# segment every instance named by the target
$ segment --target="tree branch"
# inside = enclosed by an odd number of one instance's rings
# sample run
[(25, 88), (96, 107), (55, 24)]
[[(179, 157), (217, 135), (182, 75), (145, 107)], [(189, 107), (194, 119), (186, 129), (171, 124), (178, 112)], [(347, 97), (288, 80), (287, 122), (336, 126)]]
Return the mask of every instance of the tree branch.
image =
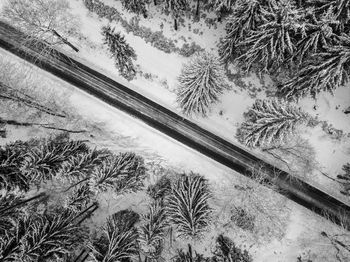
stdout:
[(46, 129), (57, 130), (72, 133), (83, 133), (88, 131), (86, 130), (71, 130), (63, 128), (53, 126), (49, 124), (36, 123), (28, 122), (19, 122), (15, 120), (12, 120), (4, 119), (0, 117), (0, 123), (7, 125), (22, 126), (26, 127), (33, 126), (38, 126)]
[[(0, 87), (2, 87), (8, 90), (14, 90), (11, 92), (6, 92), (6, 91), (0, 94), (0, 98), (10, 100), (18, 103), (22, 103), (27, 106), (31, 108), (34, 108), (38, 110), (47, 114), (59, 117), (66, 118), (66, 115), (62, 114), (63, 113), (58, 113), (51, 109), (45, 106), (44, 106), (37, 102), (30, 96), (24, 93), (20, 92), (1, 82), (0, 83)], [(25, 98), (22, 97), (18, 95), (19, 94), (25, 97)]]
[(79, 52), (79, 49), (76, 47), (65, 38), (60, 35), (55, 29), (51, 29), (51, 32), (60, 39), (67, 45), (72, 48), (75, 52)]

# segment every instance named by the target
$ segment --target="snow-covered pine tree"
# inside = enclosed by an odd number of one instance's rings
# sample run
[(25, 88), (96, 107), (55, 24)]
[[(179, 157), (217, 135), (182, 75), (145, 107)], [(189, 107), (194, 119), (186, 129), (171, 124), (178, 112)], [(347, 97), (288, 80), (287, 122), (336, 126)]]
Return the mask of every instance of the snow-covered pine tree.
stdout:
[(237, 44), (243, 41), (250, 32), (255, 29), (261, 24), (262, 20), (262, 13), (263, 1), (238, 0), (235, 4), (233, 9), (233, 13), (228, 17), (225, 28), (226, 32), (226, 35), (218, 45), (220, 59), (224, 62), (228, 63), (227, 62), (234, 59), (235, 57), (239, 56), (239, 50), (243, 48), (237, 49)]
[(278, 1), (270, 1), (269, 8), (266, 8), (262, 11), (264, 18), (263, 22), (258, 26), (256, 30), (252, 30), (249, 35), (237, 45), (242, 50), (236, 60), (240, 66), (248, 71), (252, 68), (252, 66), (256, 67), (258, 72), (269, 73), (275, 73), (279, 71), (284, 67), (288, 67), (287, 61), (289, 57), (293, 55), (296, 49), (297, 39), (301, 25), (303, 14), (301, 10), (296, 8), (292, 1), (286, 0), (282, 0)]
[(163, 201), (164, 198), (171, 193), (171, 188), (172, 188), (171, 184), (171, 180), (165, 175), (163, 175), (163, 176), (159, 178), (157, 182), (148, 186), (147, 191), (148, 195), (154, 200), (158, 201)]
[(207, 115), (211, 104), (218, 102), (219, 96), (227, 86), (225, 73), (224, 72), (223, 67), (217, 58), (213, 55), (209, 53), (199, 53), (194, 56), (189, 63), (184, 66), (179, 77), (178, 76), (179, 88), (177, 94), (177, 100), (182, 109), (185, 114), (189, 115), (193, 113), (205, 116)]
[(76, 141), (70, 140), (66, 137), (62, 136), (57, 136), (45, 140), (41, 140), (37, 145), (29, 149), (24, 160), (21, 164), (22, 166), (21, 170), (31, 183), (35, 184), (39, 184), (43, 181), (52, 179), (58, 172), (64, 162), (80, 154), (90, 151), (86, 144), (82, 141)]
[(327, 48), (337, 44), (336, 43), (339, 41), (339, 36), (335, 33), (338, 23), (335, 18), (335, 15), (331, 12), (327, 12), (317, 16), (314, 14), (313, 9), (309, 9), (306, 13), (304, 19), (305, 20), (302, 24), (301, 31), (301, 35), (297, 44), (297, 47), (292, 59), (297, 66), (299, 68), (307, 62), (313, 54), (325, 52)]
[(133, 64), (133, 60), (136, 60), (137, 56), (134, 50), (126, 41), (124, 37), (119, 33), (115, 33), (114, 30), (109, 25), (102, 27), (102, 34), (104, 38), (104, 44), (107, 45), (110, 52), (115, 61), (115, 64), (120, 74), (129, 81), (133, 79), (136, 75), (136, 71)]
[(18, 219), (18, 217), (23, 216), (25, 212), (25, 208), (23, 208), (24, 203), (23, 205), (24, 200), (22, 196), (18, 196), (14, 193), (13, 192), (9, 193), (8, 192), (5, 194), (0, 196), (0, 260), (1, 258), (2, 247), (1, 244), (2, 240), (13, 226), (14, 219)]
[(151, 260), (155, 260), (159, 258), (163, 250), (164, 240), (169, 226), (168, 221), (166, 214), (166, 209), (162, 202), (163, 201), (153, 201), (149, 208), (149, 212), (145, 215), (143, 217), (141, 224), (139, 228), (139, 235), (138, 242), (140, 251), (143, 255)]
[(86, 237), (86, 233), (82, 226), (76, 224), (74, 221), (76, 214), (72, 212), (59, 209), (57, 212), (47, 213), (43, 215), (39, 215), (34, 218), (32, 214), (29, 224), (28, 230), (23, 238), (21, 242), (20, 256), (18, 261), (42, 261), (57, 258), (61, 258), (66, 255), (75, 250), (76, 246)]
[(147, 14), (146, 3), (147, 5), (149, 1), (145, 0), (120, 0), (122, 4), (125, 9), (138, 15), (143, 15), (144, 18), (147, 18)]
[(28, 150), (29, 144), (21, 141), (16, 141), (18, 142), (11, 143), (0, 148), (0, 190), (5, 190), (9, 192), (14, 191), (17, 189), (21, 191), (28, 191), (30, 182), (28, 177), (23, 174), (20, 168)]
[(86, 208), (90, 202), (92, 197), (92, 193), (90, 190), (88, 183), (85, 183), (74, 189), (66, 198), (63, 205), (64, 207), (73, 211), (74, 212), (79, 212)]
[(146, 175), (144, 162), (143, 158), (132, 153), (126, 152), (128, 153), (121, 153), (115, 156), (105, 159), (102, 164), (98, 166), (92, 171), (89, 183), (91, 191), (100, 192), (104, 192), (109, 188), (113, 189), (116, 193), (122, 194), (126, 192), (134, 192), (140, 189), (143, 185), (144, 180)]
[(19, 259), (21, 255), (21, 243), (24, 236), (28, 233), (31, 219), (26, 216), (21, 216), (19, 220), (19, 218), (14, 221), (14, 219), (8, 224), (9, 228), (6, 228), (6, 232), (0, 238), (0, 261), (21, 261)]
[(345, 35), (340, 37), (337, 45), (327, 47), (325, 52), (313, 54), (310, 59), (295, 76), (279, 86), (279, 93), (285, 98), (291, 100), (298, 99), (305, 96), (310, 95), (314, 98), (322, 91), (328, 91), (332, 93), (335, 89), (345, 84), (349, 81), (350, 67), (350, 37)]
[(344, 165), (342, 169), (343, 169), (344, 174), (340, 175), (337, 176), (337, 178), (341, 181), (339, 181), (342, 186), (343, 186), (343, 190), (341, 190), (341, 193), (347, 196), (350, 196), (350, 163), (348, 163)]
[(316, 15), (317, 16), (321, 16), (325, 13), (333, 13), (336, 21), (338, 21), (337, 29), (339, 34), (344, 33), (349, 33), (350, 27), (350, 1), (348, 0), (307, 0), (306, 2), (309, 7), (310, 5), (313, 9), (313, 11)]
[(166, 205), (170, 222), (176, 226), (178, 235), (187, 238), (199, 238), (207, 229), (210, 224), (211, 209), (208, 202), (211, 196), (208, 184), (206, 179), (199, 175), (191, 172), (189, 175), (183, 174), (173, 186), (172, 193), (167, 199)]
[[(136, 230), (132, 224), (130, 227), (124, 226), (130, 224), (130, 218), (125, 216), (115, 216), (113, 215), (107, 219), (106, 225), (102, 229), (102, 233), (100, 237), (91, 241), (88, 246), (95, 261), (103, 262), (108, 261), (131, 261), (130, 259), (135, 257), (138, 253), (137, 244), (137, 239), (138, 235)], [(122, 219), (127, 218), (128, 220)]]
[(308, 123), (310, 116), (298, 108), (290, 104), (281, 102), (276, 99), (270, 100), (262, 100), (258, 99), (245, 115), (245, 120), (237, 131), (237, 136), (240, 142), (250, 147), (264, 147), (273, 144), (283, 143), (293, 132), (297, 126), (304, 123)]
[(71, 183), (75, 183), (82, 179), (86, 178), (89, 174), (107, 158), (112, 156), (113, 154), (107, 150), (104, 149), (100, 150), (93, 149), (93, 150), (90, 149), (87, 151), (71, 157), (67, 161), (63, 162), (58, 172), (58, 176), (62, 179)]
[(185, 11), (189, 9), (190, 3), (189, 5), (189, 0), (165, 0), (161, 3), (163, 4), (166, 11), (170, 12), (174, 20), (174, 29), (177, 30), (178, 30), (178, 19)]

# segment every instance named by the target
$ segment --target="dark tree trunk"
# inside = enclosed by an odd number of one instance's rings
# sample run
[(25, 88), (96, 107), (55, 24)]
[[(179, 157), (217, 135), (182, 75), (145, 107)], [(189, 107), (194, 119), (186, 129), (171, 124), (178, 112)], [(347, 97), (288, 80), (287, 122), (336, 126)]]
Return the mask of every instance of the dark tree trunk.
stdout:
[(82, 250), (79, 255), (75, 258), (73, 262), (83, 262), (88, 258), (89, 254), (89, 250), (85, 248), (85, 249)]
[(97, 202), (95, 202), (93, 203), (82, 211), (71, 220), (77, 220), (76, 223), (78, 225), (84, 221), (86, 219), (99, 207)]
[(157, 0), (154, 0), (154, 4), (156, 7), (157, 3)]
[(199, 8), (200, 0), (197, 0), (196, 11), (195, 15), (197, 16), (195, 17), (199, 17)]
[(86, 181), (90, 179), (90, 177), (85, 177), (85, 178), (79, 181), (72, 185), (71, 185), (65, 190), (62, 192), (67, 192), (71, 189)]
[(36, 123), (28, 122), (19, 122), (15, 120), (2, 119), (0, 116), (0, 124), (11, 125), (18, 126), (22, 126), (26, 127), (35, 126), (41, 127), (46, 129), (55, 130), (71, 133), (84, 133), (88, 131), (84, 130), (70, 130), (49, 125), (49, 124)]
[(21, 201), (15, 204), (5, 208), (1, 209), (0, 208), (0, 213), (3, 213), (7, 211), (23, 205), (30, 202), (43, 197), (47, 195), (45, 193), (41, 193), (35, 196)]
[(34, 100), (34, 98), (16, 90), (5, 84), (0, 81), (0, 87), (4, 88), (6, 90), (11, 90), (7, 92), (6, 91), (0, 94), (0, 98), (15, 101), (13, 102), (22, 103), (29, 107), (34, 108), (42, 112), (55, 116), (64, 118), (66, 117), (64, 114), (58, 113), (51, 109), (42, 105)]
[(75, 52), (79, 52), (79, 49), (76, 47), (66, 39), (59, 34), (56, 30), (53, 29), (51, 30), (54, 35), (55, 35), (60, 39), (67, 45), (72, 48)]
[(177, 18), (174, 18), (174, 28), (176, 32), (178, 29)]

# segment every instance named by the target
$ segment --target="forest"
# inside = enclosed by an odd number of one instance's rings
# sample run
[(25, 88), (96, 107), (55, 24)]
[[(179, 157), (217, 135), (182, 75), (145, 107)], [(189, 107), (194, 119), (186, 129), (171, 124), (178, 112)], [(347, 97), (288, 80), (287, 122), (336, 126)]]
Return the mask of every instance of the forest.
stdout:
[[(0, 54), (0, 261), (38, 262), (129, 261), (148, 262), (163, 261), (186, 262), (246, 262), (283, 261), (300, 262), (331, 261), (346, 262), (350, 257), (349, 224), (332, 225), (331, 221), (300, 210), (275, 192), (277, 188), (259, 172), (248, 182), (240, 178), (219, 181), (221, 171), (210, 175), (195, 169), (202, 164), (198, 161), (191, 168), (167, 163), (166, 156), (157, 156), (163, 163), (156, 165), (150, 152), (163, 145), (154, 140), (154, 149), (134, 144), (134, 136), (141, 136), (142, 130), (137, 133), (117, 135), (110, 130), (106, 119), (100, 120), (94, 115), (82, 117), (72, 101), (75, 92), (39, 72), (5, 59), (7, 54)], [(334, 195), (349, 204), (350, 198), (349, 120), (350, 93), (342, 90), (349, 85), (350, 63), (350, 0), (85, 0), (7, 0), (0, 4), (1, 12), (0, 20), (10, 24), (26, 34), (26, 39), (20, 44), (38, 47), (43, 41), (47, 44), (41, 55), (50, 56), (56, 48), (94, 65), (109, 74), (135, 85), (134, 89), (204, 127), (217, 126), (219, 136), (263, 157), (291, 175), (323, 187), (326, 192)], [(337, 112), (344, 125), (338, 129), (332, 125), (331, 115), (320, 114), (324, 97), (336, 100)], [(299, 229), (292, 217), (293, 213), (300, 214), (305, 231), (293, 239), (290, 232)], [(338, 155), (329, 155), (333, 147), (343, 154), (327, 168), (322, 167), (324, 159), (336, 159)], [(339, 89), (344, 93), (345, 105), (338, 106)], [(107, 211), (106, 199), (118, 208)], [(262, 88), (253, 87), (247, 79), (254, 79)], [(131, 130), (126, 120), (116, 124)], [(49, 89), (50, 84), (59, 86), (60, 92)], [(318, 148), (318, 141), (332, 141)], [(268, 249), (274, 254), (260, 258)], [(318, 153), (328, 146), (324, 158)], [(320, 132), (322, 137), (312, 141)]]

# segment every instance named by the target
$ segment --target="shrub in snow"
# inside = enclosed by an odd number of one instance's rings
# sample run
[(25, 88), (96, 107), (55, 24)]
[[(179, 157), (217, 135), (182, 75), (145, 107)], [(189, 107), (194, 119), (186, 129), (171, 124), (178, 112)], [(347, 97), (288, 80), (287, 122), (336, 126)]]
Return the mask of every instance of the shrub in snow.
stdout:
[(115, 33), (113, 28), (112, 30), (110, 26), (106, 26), (102, 28), (102, 34), (104, 38), (104, 44), (107, 45), (110, 52), (115, 61), (115, 64), (119, 72), (122, 76), (128, 80), (132, 80), (135, 76), (136, 72), (135, 68), (133, 64), (133, 60), (136, 60), (136, 54), (134, 50), (126, 41), (124, 37), (119, 33)]
[(178, 20), (183, 13), (190, 8), (189, 7), (190, 4), (188, 0), (164, 0), (163, 3), (162, 3), (166, 12), (170, 13), (174, 20), (174, 29), (177, 30), (178, 28)]
[(340, 184), (343, 186), (343, 190), (340, 192), (345, 195), (350, 196), (350, 163), (345, 164), (343, 167), (344, 174), (343, 175), (339, 175), (336, 177), (340, 180)]
[(173, 186), (171, 194), (167, 199), (166, 205), (170, 221), (175, 225), (180, 236), (194, 238), (200, 237), (207, 229), (210, 224), (211, 209), (209, 206), (208, 201), (211, 196), (207, 181), (207, 180), (197, 174), (191, 173), (188, 175), (183, 174)]
[(308, 123), (310, 116), (298, 108), (287, 103), (282, 103), (276, 99), (272, 100), (262, 100), (258, 99), (245, 115), (245, 120), (241, 125), (237, 132), (237, 136), (240, 142), (250, 147), (262, 147), (277, 143), (284, 143), (289, 135), (291, 135), (297, 126), (303, 123)]
[(174, 262), (207, 262), (212, 261), (208, 258), (206, 258), (201, 254), (200, 254), (195, 251), (193, 255), (192, 247), (189, 243), (188, 245), (188, 249), (186, 252), (181, 249), (178, 249), (176, 254), (173, 259)]
[(231, 217), (231, 221), (235, 223), (236, 225), (244, 230), (250, 231), (253, 232), (255, 225), (254, 226), (255, 218), (255, 217), (247, 212), (246, 210), (240, 207), (234, 207), (234, 209)]
[(146, 2), (147, 3), (149, 2), (145, 0), (121, 0), (122, 4), (125, 9), (138, 15), (142, 15), (141, 14), (145, 17), (143, 18), (147, 18)]
[(184, 66), (178, 79), (179, 86), (177, 94), (177, 100), (181, 107), (184, 113), (188, 115), (193, 113), (205, 116), (207, 115), (211, 104), (218, 102), (219, 97), (227, 86), (226, 77), (222, 66), (218, 59), (213, 55), (205, 52), (206, 53), (199, 53), (194, 56), (189, 63)]
[(253, 260), (251, 256), (248, 252), (247, 250), (241, 250), (240, 248), (236, 247), (235, 243), (229, 238), (222, 235), (219, 235), (217, 239), (216, 240), (216, 248), (214, 252), (214, 256), (212, 260), (214, 262), (224, 262), (228, 261), (243, 262), (252, 262)]

